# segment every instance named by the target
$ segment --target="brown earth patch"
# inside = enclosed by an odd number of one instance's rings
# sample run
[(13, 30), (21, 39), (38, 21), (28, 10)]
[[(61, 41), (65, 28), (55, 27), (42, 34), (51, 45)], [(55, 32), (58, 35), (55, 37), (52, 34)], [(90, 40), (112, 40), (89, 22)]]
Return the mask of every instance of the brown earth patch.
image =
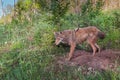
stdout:
[(85, 66), (99, 70), (100, 70), (115, 69), (116, 69), (116, 68), (120, 63), (120, 50), (112, 50), (108, 49), (110, 50), (104, 50), (99, 53), (95, 53), (97, 54), (94, 56), (92, 56), (92, 53), (81, 50), (77, 50), (75, 51), (73, 56), (71, 60), (69, 61), (67, 61), (65, 57), (61, 56), (56, 58), (58, 60), (56, 60), (58, 64), (70, 66)]

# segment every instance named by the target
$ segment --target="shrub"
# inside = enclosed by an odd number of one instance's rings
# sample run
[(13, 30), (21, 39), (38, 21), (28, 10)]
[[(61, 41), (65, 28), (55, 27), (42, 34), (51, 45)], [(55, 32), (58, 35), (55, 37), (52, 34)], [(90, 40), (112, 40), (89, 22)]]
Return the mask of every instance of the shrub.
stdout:
[(42, 27), (42, 23), (39, 24), (41, 24), (41, 28), (40, 26), (36, 31), (34, 36), (35, 40), (35, 44), (40, 46), (41, 47), (45, 46), (43, 47), (47, 46), (46, 47), (50, 45), (52, 45), (54, 37), (53, 31), (54, 33), (55, 29), (56, 28), (52, 27), (52, 25), (47, 24), (43, 26)]
[(106, 49), (111, 49), (109, 48), (114, 49), (120, 49), (120, 44), (119, 46), (120, 42), (120, 34), (119, 36), (120, 32), (120, 29), (117, 29), (109, 28), (109, 31), (106, 32), (106, 36), (104, 40), (100, 42), (101, 46)]
[(53, 20), (55, 24), (58, 24), (60, 19), (62, 18), (60, 17), (63, 17), (67, 11), (69, 6), (68, 7), (69, 3), (69, 0), (63, 1), (65, 0), (51, 0), (51, 9), (53, 16)]
[(118, 10), (113, 10), (114, 22), (113, 20), (114, 24), (114, 25), (116, 28), (120, 28), (120, 11)]

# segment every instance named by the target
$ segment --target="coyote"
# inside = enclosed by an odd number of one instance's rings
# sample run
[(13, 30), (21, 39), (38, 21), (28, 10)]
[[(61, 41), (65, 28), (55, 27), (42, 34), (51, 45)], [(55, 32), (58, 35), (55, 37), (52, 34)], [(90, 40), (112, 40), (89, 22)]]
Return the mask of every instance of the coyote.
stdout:
[(87, 26), (89, 27), (81, 28), (77, 28), (73, 30), (66, 30), (59, 32), (54, 32), (55, 38), (56, 39), (55, 42), (56, 45), (59, 45), (59, 43), (65, 43), (69, 45), (70, 45), (70, 52), (69, 52), (67, 60), (70, 60), (71, 59), (76, 46), (76, 44), (80, 44), (84, 42), (85, 40), (92, 48), (93, 52), (93, 56), (94, 56), (98, 48), (98, 52), (100, 52), (100, 48), (97, 43), (96, 43), (98, 38), (103, 39), (104, 39), (105, 35), (104, 33), (99, 30), (99, 29), (94, 26)]

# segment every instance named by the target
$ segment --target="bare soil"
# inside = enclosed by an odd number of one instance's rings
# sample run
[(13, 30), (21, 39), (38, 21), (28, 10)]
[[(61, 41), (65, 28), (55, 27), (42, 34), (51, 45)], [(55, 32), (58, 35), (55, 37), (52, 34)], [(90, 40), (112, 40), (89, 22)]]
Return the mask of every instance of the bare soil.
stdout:
[(73, 56), (71, 60), (69, 61), (67, 61), (65, 57), (61, 56), (57, 57), (56, 60), (57, 58), (57, 63), (62, 65), (73, 66), (85, 66), (93, 68), (99, 70), (114, 69), (120, 64), (120, 50), (113, 50), (107, 49), (109, 50), (103, 50), (99, 53), (96, 53), (95, 56), (92, 56), (92, 52), (87, 52), (83, 50), (77, 50), (75, 51)]

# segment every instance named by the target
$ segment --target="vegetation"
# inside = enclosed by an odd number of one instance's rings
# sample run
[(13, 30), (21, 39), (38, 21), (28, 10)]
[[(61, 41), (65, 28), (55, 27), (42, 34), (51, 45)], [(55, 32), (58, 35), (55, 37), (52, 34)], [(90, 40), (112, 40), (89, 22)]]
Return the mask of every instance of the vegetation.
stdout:
[(80, 14), (71, 13), (70, 10), (70, 6), (71, 2), (63, 0), (18, 0), (18, 1), (15, 6), (15, 10), (13, 12), (12, 10), (10, 14), (6, 15), (9, 16), (14, 13), (14, 15), (12, 15), (12, 21), (5, 24), (3, 22), (5, 18), (1, 18), (0, 22), (2, 22), (0, 25), (0, 76), (0, 80), (97, 80), (120, 80), (120, 66), (117, 70), (119, 71), (99, 71), (89, 72), (85, 74), (83, 74), (84, 70), (84, 68), (80, 67), (72, 67), (57, 65), (55, 62), (55, 57), (58, 55), (64, 55), (68, 52), (69, 48), (65, 48), (61, 46), (55, 46), (54, 43), (54, 37), (53, 32), (55, 31), (67, 29), (73, 29), (77, 27), (83, 27), (91, 25), (97, 26), (98, 28), (106, 33), (106, 37), (103, 41), (99, 41), (99, 43), (103, 49), (120, 49), (120, 26), (119, 28), (120, 22), (120, 11), (118, 10), (110, 10), (106, 11), (102, 10), (103, 2), (98, 0), (97, 4), (95, 5), (90, 2), (93, 0), (88, 0), (87, 2), (82, 5), (82, 10), (78, 13)]

